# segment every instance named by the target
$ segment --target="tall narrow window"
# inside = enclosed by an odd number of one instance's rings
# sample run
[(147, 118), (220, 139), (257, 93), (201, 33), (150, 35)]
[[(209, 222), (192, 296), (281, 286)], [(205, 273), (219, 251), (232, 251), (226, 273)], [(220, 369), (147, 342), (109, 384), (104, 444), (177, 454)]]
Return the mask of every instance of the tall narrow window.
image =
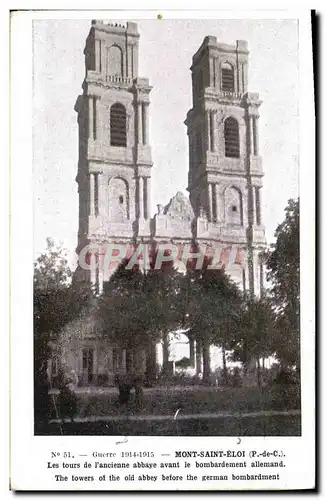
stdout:
[(239, 128), (237, 120), (231, 117), (230, 117), (225, 120), (224, 126), (225, 148), (225, 156), (233, 158), (239, 158), (240, 154)]
[(111, 146), (126, 147), (127, 143), (126, 130), (126, 111), (124, 106), (120, 103), (116, 103), (111, 107), (110, 116), (110, 142)]
[(222, 76), (221, 79), (221, 83), (222, 91), (234, 92), (234, 71), (233, 66), (229, 63), (223, 63), (221, 69)]

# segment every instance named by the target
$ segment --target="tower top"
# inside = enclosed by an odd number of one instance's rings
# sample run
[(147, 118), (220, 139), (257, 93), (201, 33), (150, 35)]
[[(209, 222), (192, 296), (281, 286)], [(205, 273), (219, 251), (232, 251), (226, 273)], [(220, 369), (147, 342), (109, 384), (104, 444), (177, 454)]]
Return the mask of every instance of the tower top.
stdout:
[(198, 50), (193, 56), (191, 69), (192, 75), (192, 82), (193, 108), (200, 106), (201, 98), (208, 88), (214, 99), (221, 96), (231, 100), (233, 104), (238, 104), (242, 97), (247, 91), (248, 57), (248, 43), (244, 40), (238, 40), (233, 44), (227, 44), (219, 42), (216, 36), (206, 36)]
[(110, 21), (100, 20), (91, 20), (91, 26), (97, 30), (105, 32), (111, 34), (124, 34), (140, 36), (138, 32), (138, 27), (136, 23), (132, 22), (128, 22), (125, 24)]
[(130, 85), (134, 78), (138, 78), (138, 63), (139, 41), (140, 36), (137, 24), (133, 22), (122, 23), (99, 20), (92, 20), (84, 51), (85, 56), (86, 76), (86, 83), (96, 82), (107, 87), (112, 84)]
[(216, 36), (206, 36), (203, 41), (201, 45), (197, 51), (193, 56), (192, 61), (193, 65), (191, 68), (192, 70), (195, 65), (199, 64), (204, 54), (209, 53), (209, 55), (216, 57), (219, 54), (233, 54), (235, 53), (244, 55), (244, 56), (249, 54), (248, 47), (248, 42), (245, 40), (236, 40), (236, 44), (227, 44), (219, 42)]

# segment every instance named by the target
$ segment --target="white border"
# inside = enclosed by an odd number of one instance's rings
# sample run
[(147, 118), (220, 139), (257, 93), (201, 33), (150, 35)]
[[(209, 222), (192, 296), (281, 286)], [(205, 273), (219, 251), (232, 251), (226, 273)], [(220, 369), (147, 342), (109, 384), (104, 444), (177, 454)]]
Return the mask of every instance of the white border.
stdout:
[[(243, 446), (266, 446), (285, 447), (289, 456), (286, 483), (280, 486), (294, 489), (313, 487), (314, 459), (314, 302), (314, 262), (313, 258), (314, 226), (314, 210), (311, 202), (314, 198), (314, 119), (313, 86), (309, 11), (206, 11), (156, 10), (152, 11), (110, 11), (83, 12), (79, 11), (52, 11), (15, 13), (11, 29), (13, 34), (11, 53), (12, 60), (11, 87), (12, 98), (11, 103), (12, 122), (11, 177), (12, 201), (11, 214), (12, 224), (11, 255), (12, 269), (11, 358), (12, 430), (11, 434), (12, 464), (12, 488), (21, 490), (66, 489), (66, 484), (50, 482), (44, 465), (50, 449), (73, 450), (86, 453), (92, 449), (105, 450), (115, 447), (114, 437), (52, 438), (33, 436), (32, 356), (32, 277), (33, 265), (32, 242), (33, 227), (32, 222), (32, 82), (30, 76), (32, 72), (32, 19), (41, 18), (74, 19), (113, 18), (154, 19), (160, 11), (166, 19), (193, 18), (203, 19), (212, 17), (225, 18), (299, 18), (300, 56), (300, 167), (301, 205), (301, 245), (302, 363), (303, 388), (302, 393), (302, 438), (243, 438)], [(234, 447), (236, 438), (187, 438), (164, 437), (144, 438), (128, 438), (134, 449), (166, 449), (167, 445), (177, 449), (192, 449), (194, 440), (200, 442), (200, 448)], [(58, 2), (55, 7), (61, 7), (62, 2)], [(157, 484), (158, 490), (164, 486)], [(196, 482), (194, 489), (200, 487)], [(156, 488), (150, 485), (147, 489)]]

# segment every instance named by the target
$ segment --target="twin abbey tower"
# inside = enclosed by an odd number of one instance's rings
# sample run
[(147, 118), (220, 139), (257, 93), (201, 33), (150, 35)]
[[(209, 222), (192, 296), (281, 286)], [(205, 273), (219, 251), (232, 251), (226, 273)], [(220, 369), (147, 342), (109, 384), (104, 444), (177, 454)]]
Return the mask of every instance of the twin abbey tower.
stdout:
[[(136, 23), (128, 22), (126, 26), (94, 20), (91, 25), (84, 52), (86, 69), (82, 95), (78, 97), (75, 108), (78, 114), (79, 134), (79, 156), (77, 180), (79, 191), (79, 214), (78, 253), (89, 244), (102, 246), (108, 243), (189, 243), (193, 241), (201, 245), (207, 245), (220, 252), (226, 248), (240, 248), (245, 250), (245, 263), (230, 262), (226, 270), (241, 287), (259, 296), (263, 286), (263, 264), (259, 256), (266, 245), (261, 209), (261, 197), (263, 173), (258, 141), (258, 124), (260, 100), (258, 94), (248, 92), (248, 49), (246, 41), (239, 40), (233, 45), (221, 43), (213, 36), (207, 36), (193, 57), (191, 66), (193, 103), (185, 119), (189, 144), (188, 198), (179, 191), (166, 206), (158, 205), (158, 212), (151, 216), (151, 175), (153, 164), (149, 133), (150, 84), (148, 78), (138, 77), (139, 35)], [(105, 269), (98, 268), (94, 253), (90, 272), (79, 268), (76, 273), (79, 279), (90, 279), (100, 294), (110, 276)]]

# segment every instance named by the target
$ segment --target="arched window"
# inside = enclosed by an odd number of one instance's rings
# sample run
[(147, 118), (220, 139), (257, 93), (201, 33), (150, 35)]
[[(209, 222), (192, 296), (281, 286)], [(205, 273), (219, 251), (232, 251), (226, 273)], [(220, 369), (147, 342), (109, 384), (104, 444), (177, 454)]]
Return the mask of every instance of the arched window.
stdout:
[(225, 191), (225, 220), (227, 224), (233, 225), (242, 225), (243, 223), (242, 195), (239, 189), (233, 186), (229, 186)]
[(121, 222), (125, 221), (129, 219), (129, 207), (128, 186), (125, 180), (118, 177), (110, 179), (108, 186), (108, 211), (110, 220), (114, 222)]
[(116, 103), (111, 107), (110, 114), (110, 142), (111, 146), (123, 147), (127, 146), (126, 121), (126, 111), (124, 106), (120, 103)]
[(238, 158), (240, 157), (240, 150), (239, 131), (238, 122), (234, 118), (230, 117), (225, 120), (224, 127), (225, 149), (225, 157)]
[(115, 45), (113, 45), (108, 49), (107, 66), (107, 75), (116, 76), (123, 76), (123, 55), (122, 50), (119, 46)]
[(221, 76), (221, 85), (222, 91), (234, 92), (234, 71), (233, 66), (229, 63), (226, 62), (222, 64), (221, 71), (222, 75)]

